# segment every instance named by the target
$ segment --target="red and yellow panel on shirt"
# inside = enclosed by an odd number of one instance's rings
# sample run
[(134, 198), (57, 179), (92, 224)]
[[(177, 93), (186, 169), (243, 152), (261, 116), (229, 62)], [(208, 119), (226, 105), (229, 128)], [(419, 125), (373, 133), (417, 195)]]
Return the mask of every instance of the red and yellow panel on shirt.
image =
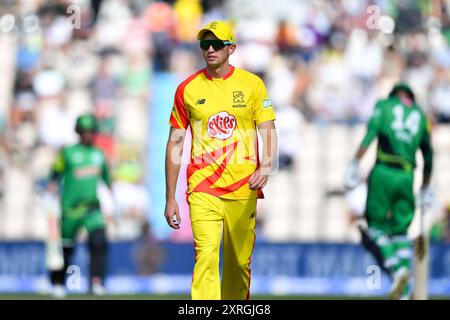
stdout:
[(259, 164), (257, 142), (256, 125), (266, 121), (275, 120), (275, 114), (263, 82), (259, 77), (242, 69), (231, 67), (230, 72), (223, 78), (210, 78), (204, 69), (190, 76), (177, 87), (173, 108), (169, 122), (173, 128), (192, 128), (192, 146), (191, 161), (187, 168), (188, 188), (188, 194), (192, 192), (202, 192), (228, 199), (248, 199), (260, 197), (262, 193), (249, 189), (248, 180)]

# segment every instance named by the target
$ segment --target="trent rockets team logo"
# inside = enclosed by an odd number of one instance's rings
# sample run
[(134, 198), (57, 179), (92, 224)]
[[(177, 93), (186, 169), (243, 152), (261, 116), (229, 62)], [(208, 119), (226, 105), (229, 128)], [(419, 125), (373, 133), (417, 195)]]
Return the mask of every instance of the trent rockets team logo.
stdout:
[(233, 134), (234, 130), (236, 126), (236, 118), (232, 115), (231, 115), (224, 111), (222, 111), (210, 117), (207, 124), (207, 129), (208, 133), (211, 137), (223, 140), (230, 138)]

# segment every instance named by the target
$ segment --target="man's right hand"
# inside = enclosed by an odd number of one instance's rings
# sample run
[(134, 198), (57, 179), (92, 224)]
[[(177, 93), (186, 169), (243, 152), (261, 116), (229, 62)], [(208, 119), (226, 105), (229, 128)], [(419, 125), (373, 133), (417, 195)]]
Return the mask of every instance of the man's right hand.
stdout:
[(175, 229), (180, 229), (181, 219), (178, 205), (175, 199), (168, 199), (170, 200), (166, 200), (166, 202), (165, 213), (164, 213), (166, 220), (170, 227), (174, 228)]
[(54, 181), (49, 181), (47, 187), (47, 192), (48, 192), (53, 196), (57, 196), (58, 194), (58, 184)]
[(355, 188), (360, 183), (359, 168), (359, 161), (355, 159), (351, 161), (351, 162), (348, 166), (345, 173), (344, 181), (344, 185), (347, 190), (351, 190)]

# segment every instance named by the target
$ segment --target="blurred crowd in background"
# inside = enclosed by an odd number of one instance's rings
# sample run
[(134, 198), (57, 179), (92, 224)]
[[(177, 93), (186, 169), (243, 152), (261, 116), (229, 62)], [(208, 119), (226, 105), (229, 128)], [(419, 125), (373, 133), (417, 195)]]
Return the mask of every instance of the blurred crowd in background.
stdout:
[[(109, 234), (112, 239), (133, 239), (152, 229), (148, 225), (148, 216), (163, 214), (152, 210), (145, 181), (147, 171), (148, 107), (153, 95), (150, 84), (155, 73), (166, 72), (177, 75), (181, 80), (202, 67), (203, 63), (195, 36), (201, 25), (216, 19), (227, 19), (232, 23), (238, 48), (230, 63), (255, 73), (264, 79), (277, 114), (277, 126), (280, 138), (280, 169), (286, 171), (295, 170), (297, 154), (302, 151), (302, 128), (313, 126), (317, 128), (338, 125), (349, 129), (364, 125), (371, 113), (376, 100), (386, 95), (394, 84), (400, 80), (409, 83), (415, 92), (418, 102), (426, 111), (435, 126), (446, 126), (450, 121), (450, 0), (275, 0), (180, 0), (162, 1), (140, 0), (53, 0), (26, 0), (16, 1), (0, 0), (0, 113), (0, 239), (43, 239), (46, 231), (45, 208), (37, 197), (45, 192), (48, 170), (58, 149), (67, 144), (76, 142), (74, 123), (77, 115), (92, 111), (100, 121), (100, 133), (96, 142), (106, 153), (113, 178), (113, 195), (103, 189), (105, 212), (109, 217)], [(435, 239), (450, 239), (449, 227), (450, 213), (446, 213), (437, 228)]]

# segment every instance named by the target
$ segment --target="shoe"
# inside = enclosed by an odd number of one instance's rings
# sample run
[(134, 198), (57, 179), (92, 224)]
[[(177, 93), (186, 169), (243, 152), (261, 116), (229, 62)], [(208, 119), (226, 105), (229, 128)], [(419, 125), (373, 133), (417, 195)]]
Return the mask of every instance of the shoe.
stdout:
[(391, 300), (397, 300), (402, 296), (404, 288), (405, 288), (408, 283), (409, 279), (409, 270), (405, 268), (401, 268), (394, 274), (394, 278), (393, 283), (389, 292), (388, 298)]
[(404, 294), (400, 296), (399, 300), (411, 300), (409, 295), (405, 294), (407, 295)]
[(91, 292), (92, 294), (97, 296), (101, 296), (106, 294), (106, 290), (104, 286), (99, 283), (93, 283), (92, 285)]
[(66, 297), (66, 293), (65, 286), (63, 285), (55, 285), (52, 290), (52, 295), (53, 297), (58, 299), (62, 299)]

